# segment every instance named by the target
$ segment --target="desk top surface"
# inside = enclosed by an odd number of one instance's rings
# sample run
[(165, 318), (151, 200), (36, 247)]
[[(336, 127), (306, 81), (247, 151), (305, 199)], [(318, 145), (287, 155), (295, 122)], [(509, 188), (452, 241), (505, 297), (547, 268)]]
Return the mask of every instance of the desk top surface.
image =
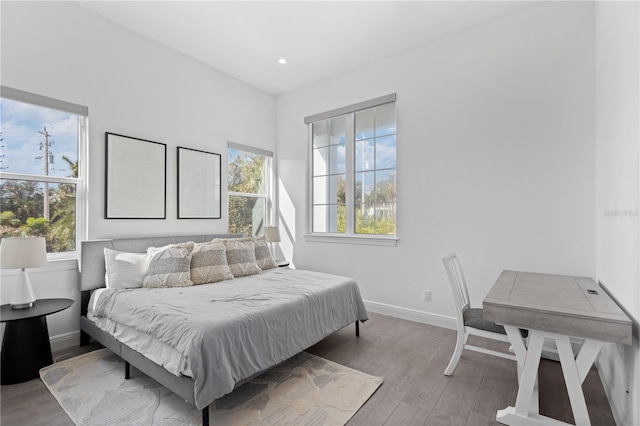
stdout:
[[(630, 342), (632, 322), (629, 318), (609, 295), (590, 278), (514, 271), (503, 271), (483, 302), (485, 313), (485, 319), (499, 323), (554, 332), (558, 331), (575, 336), (610, 341)], [(618, 334), (606, 338), (606, 331), (589, 330), (595, 326), (599, 327), (603, 324), (608, 328), (614, 328)]]

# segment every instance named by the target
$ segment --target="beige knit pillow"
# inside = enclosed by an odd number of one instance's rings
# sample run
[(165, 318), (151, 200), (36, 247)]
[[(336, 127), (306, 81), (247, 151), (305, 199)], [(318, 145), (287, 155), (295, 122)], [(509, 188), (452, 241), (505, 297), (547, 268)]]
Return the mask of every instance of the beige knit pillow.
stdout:
[(227, 262), (229, 267), (234, 277), (238, 277), (256, 274), (260, 272), (261, 270), (256, 261), (254, 243), (253, 238), (245, 238), (241, 239), (227, 239), (221, 240), (225, 243)]
[(175, 244), (157, 248), (153, 247), (147, 249), (147, 254), (148, 268), (143, 283), (143, 288), (158, 288), (177, 287), (192, 286), (193, 284), (190, 278), (190, 266), (194, 242)]
[(259, 236), (254, 239), (255, 249), (255, 253), (256, 261), (261, 270), (271, 269), (277, 267), (276, 261), (273, 258), (270, 250), (265, 236)]
[(195, 244), (192, 254), (191, 263), (191, 279), (195, 285), (200, 284), (211, 283), (234, 278), (228, 265), (227, 261), (225, 244), (221, 241), (215, 241)]

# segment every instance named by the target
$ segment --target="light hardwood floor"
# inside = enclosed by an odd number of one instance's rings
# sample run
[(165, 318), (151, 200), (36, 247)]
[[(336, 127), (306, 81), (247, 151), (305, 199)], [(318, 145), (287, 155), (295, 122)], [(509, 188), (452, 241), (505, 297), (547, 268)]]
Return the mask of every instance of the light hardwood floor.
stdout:
[[(308, 349), (311, 353), (370, 374), (384, 376), (384, 383), (350, 421), (347, 425), (463, 425), (476, 426), (497, 424), (495, 420), (496, 411), (514, 403), (517, 391), (516, 362), (465, 350), (457, 369), (450, 378), (442, 375), (455, 346), (455, 331), (371, 313), (371, 320), (360, 326), (360, 338), (355, 337), (354, 326), (347, 327)], [(0, 404), (2, 426), (19, 425), (71, 425), (73, 424), (38, 378), (25, 383), (1, 387)], [(539, 373), (540, 401), (540, 413), (567, 422), (574, 423), (559, 364), (553, 361), (543, 360)], [(598, 373), (592, 368), (583, 386), (592, 425), (615, 425)], [(94, 344), (85, 348), (77, 347), (54, 353), (54, 359), (61, 360), (97, 348)], [(495, 349), (505, 349), (506, 344), (472, 337), (473, 343)]]

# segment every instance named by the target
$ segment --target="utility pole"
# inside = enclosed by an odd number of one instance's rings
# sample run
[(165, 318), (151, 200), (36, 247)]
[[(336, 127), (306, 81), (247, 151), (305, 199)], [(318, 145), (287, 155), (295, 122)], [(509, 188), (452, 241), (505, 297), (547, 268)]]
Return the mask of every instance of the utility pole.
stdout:
[(2, 149), (6, 147), (3, 143), (2, 145), (3, 140), (2, 133), (1, 131), (0, 134), (0, 170), (4, 170), (8, 169), (8, 166), (5, 166), (1, 163), (4, 163), (4, 160), (5, 154), (1, 154), (2, 153)]
[[(49, 147), (53, 145), (53, 141), (49, 142), (50, 135), (47, 131), (46, 127), (44, 127), (44, 132), (38, 132), (44, 136), (44, 143), (40, 143), (40, 150), (44, 151), (42, 157), (36, 157), (43, 159), (43, 168), (44, 176), (49, 176), (49, 162), (53, 163), (53, 157), (50, 162)], [(49, 205), (49, 186), (47, 180), (44, 183), (43, 216), (43, 219), (50, 220)]]

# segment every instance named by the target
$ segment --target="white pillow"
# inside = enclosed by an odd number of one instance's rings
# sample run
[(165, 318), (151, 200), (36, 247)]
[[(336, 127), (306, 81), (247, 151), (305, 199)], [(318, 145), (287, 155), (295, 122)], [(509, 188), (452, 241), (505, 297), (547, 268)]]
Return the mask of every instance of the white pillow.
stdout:
[(104, 249), (106, 272), (105, 281), (106, 279), (106, 288), (111, 289), (138, 288), (142, 287), (143, 281), (147, 271), (147, 253), (133, 253), (117, 251), (106, 248)]

